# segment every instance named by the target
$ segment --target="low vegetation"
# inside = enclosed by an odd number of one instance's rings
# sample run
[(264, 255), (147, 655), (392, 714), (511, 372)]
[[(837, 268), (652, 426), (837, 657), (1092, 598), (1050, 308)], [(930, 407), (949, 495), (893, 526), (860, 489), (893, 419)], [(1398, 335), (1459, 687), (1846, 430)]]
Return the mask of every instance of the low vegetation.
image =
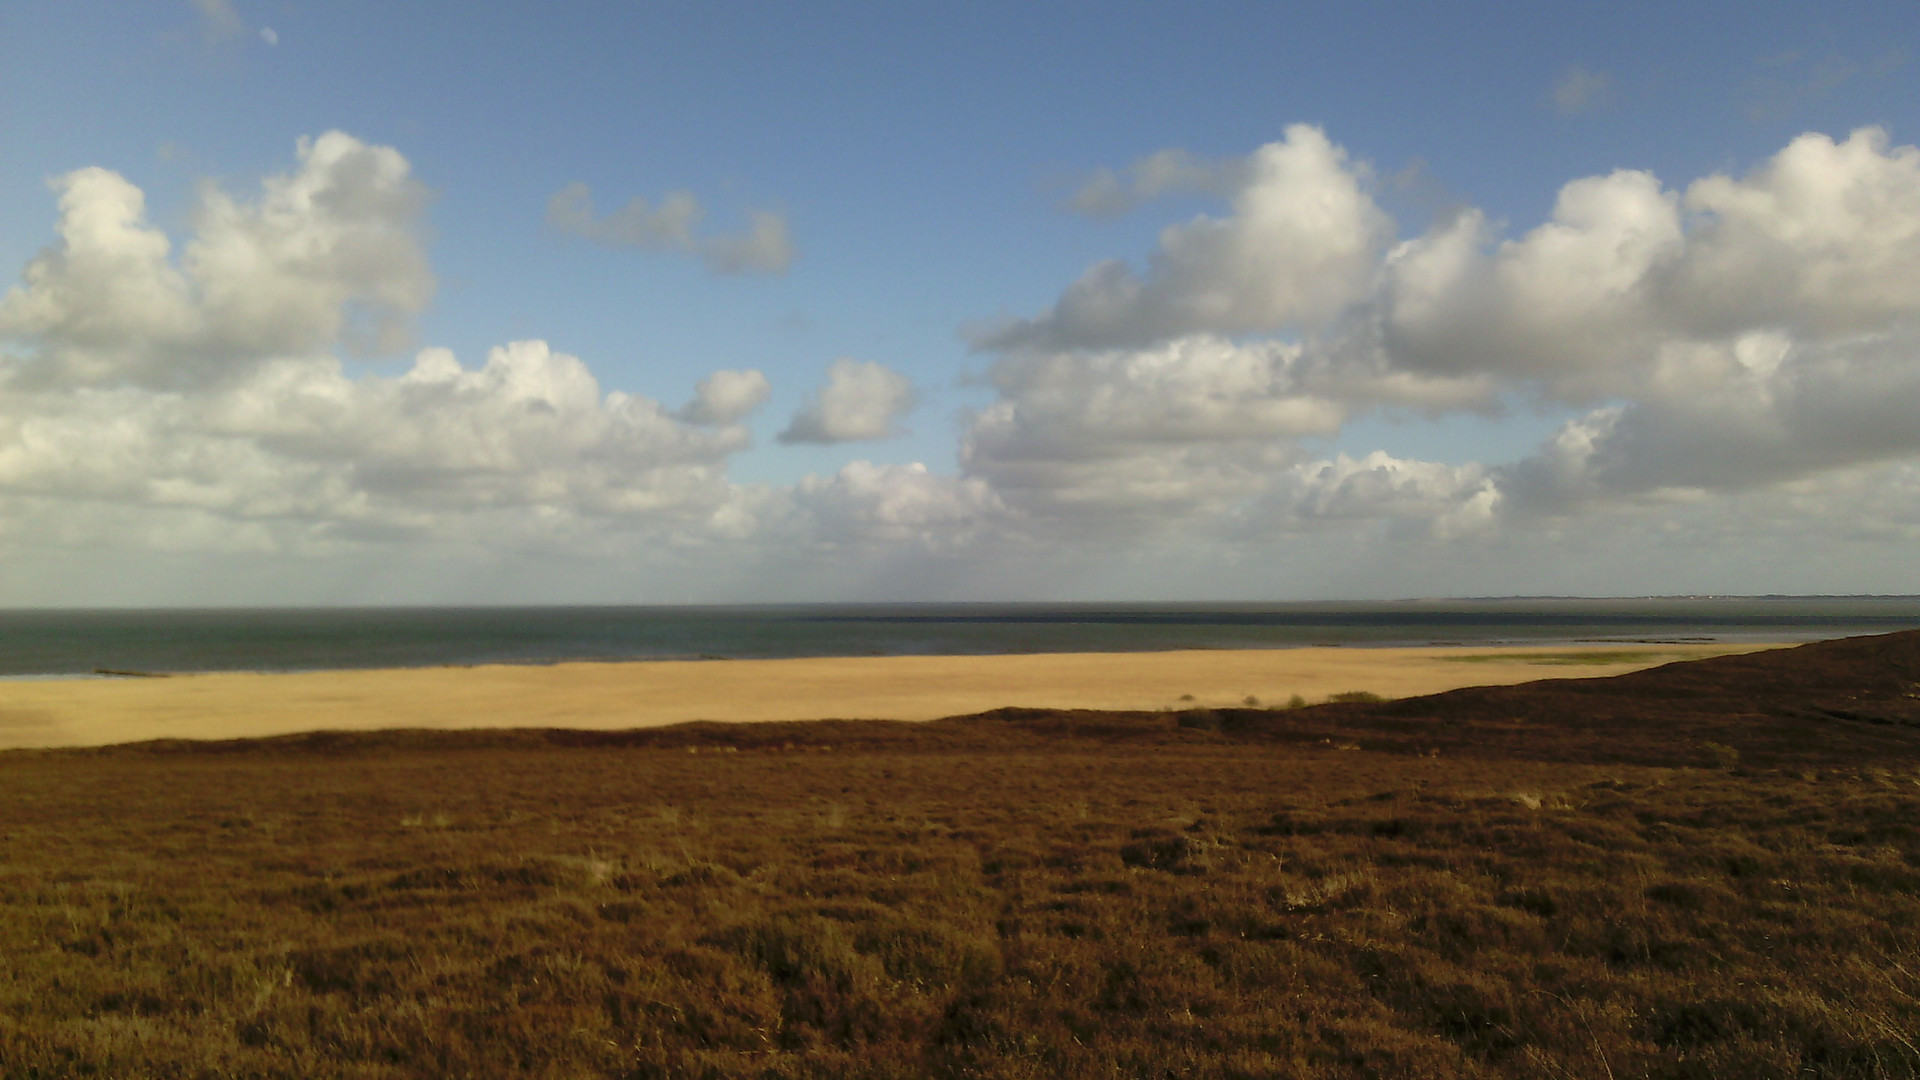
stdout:
[(1129, 716), (1008, 712), (934, 724), (707, 725), (638, 733), (394, 733), (0, 754), (0, 1076), (53, 1077), (1916, 1077), (1920, 1059), (1920, 732), (1890, 722), (1848, 721), (1878, 741), (1870, 757), (1839, 736), (1797, 750), (1731, 723), (1709, 745), (1685, 724), (1640, 732), (1628, 755), (1594, 755), (1591, 739), (1447, 742), (1407, 731), (1407, 701)]
[(1599, 666), (1621, 664), (1643, 664), (1678, 658), (1675, 653), (1644, 650), (1621, 650), (1584, 649), (1567, 652), (1533, 652), (1517, 655), (1510, 653), (1478, 653), (1451, 655), (1441, 658), (1449, 662), (1464, 663), (1510, 663), (1516, 660), (1530, 664), (1548, 666)]

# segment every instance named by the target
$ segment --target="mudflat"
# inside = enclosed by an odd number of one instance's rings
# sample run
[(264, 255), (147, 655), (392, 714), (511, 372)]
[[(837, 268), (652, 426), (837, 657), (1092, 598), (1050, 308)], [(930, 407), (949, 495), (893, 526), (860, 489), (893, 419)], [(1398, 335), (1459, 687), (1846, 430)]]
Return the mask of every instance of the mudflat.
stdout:
[(932, 720), (1008, 707), (1137, 711), (1284, 704), (1297, 697), (1311, 704), (1354, 691), (1397, 699), (1471, 686), (1508, 685), (1546, 678), (1613, 676), (1676, 661), (1775, 648), (1770, 644), (1610, 644), (1558, 646), (1291, 649), (575, 663), (277, 673), (226, 673), (0, 682), (0, 749), (104, 745), (166, 738), (233, 739), (326, 730), (517, 728), (632, 729), (696, 721), (749, 722), (848, 719)]

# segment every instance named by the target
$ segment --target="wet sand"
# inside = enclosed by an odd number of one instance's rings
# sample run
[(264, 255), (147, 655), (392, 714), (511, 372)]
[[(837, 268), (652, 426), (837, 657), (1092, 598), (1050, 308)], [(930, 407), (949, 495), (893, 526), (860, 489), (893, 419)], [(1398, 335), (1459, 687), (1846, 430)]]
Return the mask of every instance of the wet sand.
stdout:
[(1777, 647), (1749, 644), (1290, 649), (965, 656), (916, 656), (478, 666), (269, 674), (223, 673), (141, 678), (0, 681), (0, 748), (90, 746), (168, 738), (223, 739), (333, 730), (553, 727), (616, 730), (703, 720), (734, 722), (829, 719), (929, 720), (1010, 706), (1136, 710), (1287, 702), (1294, 694), (1314, 703), (1341, 692), (1366, 691), (1394, 699), (1474, 685), (1504, 685), (1546, 678), (1610, 676), (1674, 661)]

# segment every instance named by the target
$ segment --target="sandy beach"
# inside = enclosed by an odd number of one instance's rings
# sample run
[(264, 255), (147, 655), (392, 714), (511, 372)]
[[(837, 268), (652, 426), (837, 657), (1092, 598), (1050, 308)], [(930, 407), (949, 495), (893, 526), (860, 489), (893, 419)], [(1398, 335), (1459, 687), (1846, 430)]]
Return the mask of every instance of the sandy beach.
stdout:
[(167, 738), (225, 739), (333, 729), (558, 727), (615, 730), (702, 720), (733, 722), (826, 719), (928, 720), (1010, 706), (1136, 710), (1285, 702), (1295, 695), (1314, 703), (1348, 690), (1399, 698), (1471, 685), (1511, 684), (1543, 678), (1607, 676), (1678, 660), (1762, 649), (1773, 645), (1615, 645), (1569, 647), (1425, 648), (1321, 648), (972, 656), (915, 656), (477, 666), (268, 674), (238, 673), (0, 682), (0, 749), (99, 745)]

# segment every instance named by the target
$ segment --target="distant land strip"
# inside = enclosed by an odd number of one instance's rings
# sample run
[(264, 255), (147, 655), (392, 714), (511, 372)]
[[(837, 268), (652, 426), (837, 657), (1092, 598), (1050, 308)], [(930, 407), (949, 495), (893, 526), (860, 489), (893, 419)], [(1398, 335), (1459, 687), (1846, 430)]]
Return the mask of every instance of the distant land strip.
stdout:
[(1008, 708), (1166, 713), (1225, 708), (1261, 709), (1333, 700), (1400, 699), (1473, 685), (1503, 685), (1537, 680), (1549, 669), (1576, 666), (1584, 676), (1605, 677), (1668, 662), (1772, 648), (1765, 644), (1679, 644), (1627, 649), (1614, 644), (1580, 647), (1292, 648), (1288, 649), (577, 663), (280, 673), (205, 673), (170, 677), (19, 681), (0, 684), (0, 749), (100, 745), (160, 739), (235, 739), (322, 730), (555, 728), (617, 731), (700, 721), (755, 723), (834, 719), (925, 721)]

